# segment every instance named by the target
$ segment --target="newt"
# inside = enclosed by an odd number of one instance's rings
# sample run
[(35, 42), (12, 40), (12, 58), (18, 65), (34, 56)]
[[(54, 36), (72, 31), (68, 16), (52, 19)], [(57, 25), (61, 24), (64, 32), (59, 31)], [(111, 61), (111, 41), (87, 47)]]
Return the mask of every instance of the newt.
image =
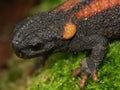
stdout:
[(81, 67), (80, 67), (73, 71), (73, 75), (76, 76), (80, 74), (80, 73), (84, 73), (82, 79), (80, 83), (80, 87), (82, 88), (85, 86), (86, 82), (90, 76), (92, 77), (93, 81), (97, 82), (98, 78), (97, 73), (102, 61), (103, 61), (108, 49), (108, 45), (114, 41), (120, 39), (120, 0), (66, 0), (63, 4), (46, 12), (39, 13), (28, 17), (23, 20), (20, 22), (15, 26), (13, 38), (12, 43), (13, 48), (17, 56), (21, 57), (22, 58), (31, 58), (38, 57), (44, 55), (50, 55), (51, 53), (62, 52), (77, 52), (89, 50), (90, 54), (81, 62)]

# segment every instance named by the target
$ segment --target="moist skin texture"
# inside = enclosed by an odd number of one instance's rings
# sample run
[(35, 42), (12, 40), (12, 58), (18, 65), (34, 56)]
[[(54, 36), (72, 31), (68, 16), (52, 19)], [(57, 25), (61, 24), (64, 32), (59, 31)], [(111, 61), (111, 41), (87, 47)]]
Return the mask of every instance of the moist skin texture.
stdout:
[(37, 57), (43, 55), (50, 55), (51, 53), (60, 52), (78, 52), (86, 50), (90, 50), (91, 54), (85, 59), (83, 61), (80, 68), (76, 69), (73, 73), (74, 76), (77, 76), (80, 72), (84, 73), (80, 85), (82, 89), (85, 85), (87, 78), (91, 75), (94, 81), (98, 81), (97, 73), (99, 65), (100, 65), (103, 60), (107, 50), (108, 44), (113, 41), (117, 39), (120, 39), (120, 0), (67, 0), (66, 2), (55, 8), (47, 12), (39, 13), (35, 15), (28, 17), (17, 24), (14, 30), (14, 34), (12, 42), (13, 48), (15, 52), (19, 57), (24, 58), (30, 58)]

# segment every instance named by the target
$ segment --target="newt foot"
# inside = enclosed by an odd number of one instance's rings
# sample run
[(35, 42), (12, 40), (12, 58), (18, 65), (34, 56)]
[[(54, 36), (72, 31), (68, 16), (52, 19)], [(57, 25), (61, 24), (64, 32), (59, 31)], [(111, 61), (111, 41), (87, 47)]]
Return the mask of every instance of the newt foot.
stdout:
[(84, 88), (89, 77), (91, 77), (92, 78), (94, 82), (98, 82), (99, 81), (98, 78), (97, 70), (95, 68), (95, 71), (93, 73), (91, 72), (89, 67), (88, 66), (86, 62), (86, 61), (85, 59), (83, 63), (82, 61), (81, 67), (74, 70), (72, 74), (72, 75), (76, 77), (77, 76), (81, 74), (82, 72), (83, 76), (82, 76), (79, 86), (80, 84), (80, 88)]

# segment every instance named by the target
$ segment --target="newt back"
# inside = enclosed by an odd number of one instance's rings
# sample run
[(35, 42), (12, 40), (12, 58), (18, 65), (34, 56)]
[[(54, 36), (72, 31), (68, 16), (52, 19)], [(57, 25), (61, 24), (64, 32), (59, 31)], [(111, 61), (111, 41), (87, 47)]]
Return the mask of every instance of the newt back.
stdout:
[(113, 40), (120, 39), (120, 0), (67, 0), (67, 1), (56, 8), (53, 9), (49, 11), (33, 15), (33, 16), (28, 17), (17, 24), (14, 30), (14, 34), (12, 42), (12, 45), (14, 50), (17, 55), (18, 56), (22, 58), (31, 58), (41, 56), (47, 56), (51, 54), (51, 53), (60, 52), (78, 52), (86, 50), (90, 50), (91, 51), (89, 55), (81, 63), (81, 67), (77, 69), (73, 72), (74, 77), (75, 76), (76, 76), (83, 72), (83, 76), (81, 80), (80, 87), (83, 88), (89, 76), (91, 75), (94, 81), (98, 81), (97, 71), (106, 54), (108, 45), (110, 44), (109, 40)]

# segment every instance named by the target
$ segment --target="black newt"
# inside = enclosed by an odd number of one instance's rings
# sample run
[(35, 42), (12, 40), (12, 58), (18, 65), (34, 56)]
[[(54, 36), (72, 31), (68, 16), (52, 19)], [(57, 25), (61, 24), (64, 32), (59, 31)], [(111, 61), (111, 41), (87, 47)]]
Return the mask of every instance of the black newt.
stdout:
[(93, 76), (92, 77), (94, 81), (98, 81), (97, 71), (98, 71), (99, 66), (103, 60), (105, 56), (108, 49), (108, 44), (112, 42), (117, 39), (120, 39), (120, 0), (68, 0), (59, 6), (49, 11), (36, 14), (32, 16), (28, 17), (17, 24), (14, 30), (13, 40), (12, 41), (12, 45), (14, 50), (17, 55), (18, 56), (22, 58), (30, 58), (37, 57), (43, 55), (50, 55), (51, 53), (60, 52), (78, 52), (86, 50), (91, 50), (91, 54), (81, 63), (81, 67), (72, 72), (74, 76), (78, 76), (80, 72), (84, 73), (84, 74), (81, 81), (80, 86), (82, 89), (84, 87), (87, 80), (89, 76)]

